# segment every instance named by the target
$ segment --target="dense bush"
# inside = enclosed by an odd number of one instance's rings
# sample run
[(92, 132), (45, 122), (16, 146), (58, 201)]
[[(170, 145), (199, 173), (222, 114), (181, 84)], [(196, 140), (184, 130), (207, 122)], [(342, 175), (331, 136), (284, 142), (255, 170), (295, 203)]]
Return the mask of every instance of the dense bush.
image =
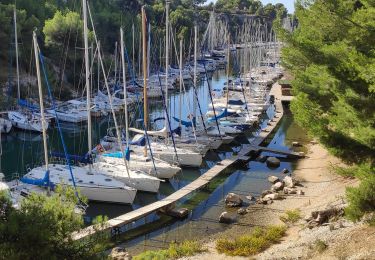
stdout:
[(343, 1), (329, 0), (318, 0), (314, 1), (297, 1), (296, 14), (298, 21), (298, 27), (292, 32), (279, 28), (279, 35), (286, 44), (282, 51), (282, 57), (283, 65), (291, 72), (294, 77), (292, 84), (296, 99), (292, 102), (291, 107), (297, 121), (305, 127), (335, 154), (352, 163), (361, 163), (374, 160), (375, 148), (375, 21), (375, 2), (364, 0), (360, 1), (352, 0)]
[[(358, 220), (364, 215), (371, 212), (375, 211), (375, 168), (371, 166), (367, 164), (361, 166), (354, 169), (354, 175), (362, 181), (358, 187), (352, 187), (348, 188), (346, 193), (349, 205), (345, 210), (347, 217), (352, 220)], [(368, 221), (375, 222), (375, 218)]]
[(59, 189), (53, 195), (49, 196), (38, 194), (32, 194), (23, 200), (19, 209), (13, 208), (7, 193), (0, 193), (0, 259), (93, 259), (99, 257), (98, 253), (102, 252), (104, 248), (106, 237), (100, 234), (84, 241), (72, 241), (71, 236), (72, 232), (77, 231), (83, 227), (83, 219), (81, 215), (76, 213), (75, 210), (77, 200), (72, 189)]

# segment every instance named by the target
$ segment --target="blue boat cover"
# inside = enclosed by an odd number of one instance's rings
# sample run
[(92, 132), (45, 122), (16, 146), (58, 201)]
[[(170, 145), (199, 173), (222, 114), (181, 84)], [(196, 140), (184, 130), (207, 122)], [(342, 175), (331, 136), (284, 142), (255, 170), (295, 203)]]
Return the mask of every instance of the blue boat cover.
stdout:
[(134, 141), (130, 141), (129, 143), (130, 145), (145, 146), (146, 144), (146, 139), (144, 135), (143, 134), (142, 138), (139, 139)]
[(49, 187), (53, 190), (55, 186), (55, 184), (50, 181), (49, 170), (47, 170), (43, 179), (36, 179), (26, 178), (24, 177), (19, 180), (22, 182), (28, 184), (44, 187)]
[(130, 161), (130, 150), (128, 146), (125, 151), (125, 157), (127, 161)]
[(228, 104), (233, 105), (244, 105), (244, 102), (241, 100), (230, 100), (229, 99)]
[(177, 127), (176, 129), (172, 130), (172, 133), (177, 134), (179, 136), (181, 136), (181, 127)]
[[(236, 113), (232, 112), (228, 112), (226, 108), (220, 113), (220, 114), (216, 116), (216, 119), (220, 119), (225, 117), (230, 116)], [(215, 117), (211, 117), (207, 119), (208, 122), (212, 122), (215, 121)]]
[[(196, 120), (195, 116), (192, 120), (192, 123), (191, 121), (187, 121), (181, 120), (181, 124), (186, 127), (192, 127), (193, 123), (195, 128), (196, 126)], [(180, 122), (180, 119), (175, 117), (173, 117), (174, 120), (178, 122)]]
[[(108, 153), (103, 154), (103, 156), (107, 157), (116, 158), (123, 158), (123, 152), (119, 151), (118, 152)], [(127, 161), (130, 161), (130, 150), (128, 146), (125, 151), (125, 157)]]
[(32, 111), (40, 111), (40, 107), (31, 103), (26, 100), (22, 99), (18, 99), (18, 105), (23, 106), (21, 107), (25, 107)]

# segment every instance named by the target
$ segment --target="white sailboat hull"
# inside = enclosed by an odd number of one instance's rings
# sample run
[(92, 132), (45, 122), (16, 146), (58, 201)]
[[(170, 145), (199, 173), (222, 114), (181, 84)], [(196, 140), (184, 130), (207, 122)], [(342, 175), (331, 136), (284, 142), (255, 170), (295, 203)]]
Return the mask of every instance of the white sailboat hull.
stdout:
[[(199, 167), (202, 163), (202, 155), (198, 153), (179, 148), (176, 148), (177, 152), (178, 160), (177, 159), (176, 154), (173, 148), (171, 147), (167, 147), (167, 146), (156, 143), (151, 143), (152, 152), (154, 156), (155, 157), (171, 164), (173, 164), (177, 162), (180, 166), (193, 167)], [(133, 150), (139, 153), (143, 152), (144, 148), (145, 147), (136, 146), (138, 147), (133, 147)]]
[(94, 201), (98, 201), (111, 203), (128, 204), (132, 204), (135, 198), (136, 194), (136, 190), (130, 189), (132, 190), (113, 188), (105, 188), (107, 189), (92, 187), (78, 186), (81, 192), (81, 194), (88, 198), (89, 200)]
[(107, 163), (109, 162), (98, 162), (94, 163), (94, 169), (99, 171), (120, 181), (124, 183), (128, 186), (132, 187), (140, 191), (150, 192), (153, 193), (157, 193), (159, 189), (161, 180), (155, 177), (146, 174), (140, 171), (136, 171), (132, 170), (127, 171), (125, 166), (123, 162), (121, 164), (118, 160), (117, 162)]
[(66, 112), (62, 112), (51, 110), (46, 111), (52, 116), (55, 118), (56, 118), (56, 114), (60, 122), (61, 121), (72, 123), (77, 123), (82, 122), (87, 120), (87, 115), (86, 117), (83, 113), (70, 111), (65, 113)]
[[(42, 132), (42, 126), (41, 119), (32, 115), (28, 117), (26, 114), (16, 111), (11, 111), (9, 112), (8, 113), (8, 117), (14, 127), (24, 130), (40, 132)], [(48, 122), (46, 122), (46, 129), (48, 129)]]
[[(139, 170), (153, 176), (163, 179), (169, 179), (174, 177), (182, 169), (178, 167), (167, 163), (161, 160), (155, 159), (155, 168), (151, 158), (145, 157), (132, 153), (130, 157), (128, 164), (130, 170)], [(108, 163), (119, 164), (123, 164), (123, 158), (116, 158), (104, 155), (99, 158), (99, 161), (103, 161)], [(123, 154), (119, 153), (121, 157), (121, 155)], [(156, 167), (156, 173), (155, 171)]]
[[(112, 203), (131, 204), (133, 203), (137, 190), (125, 185), (122, 183), (100, 173), (90, 173), (86, 168), (72, 166), (73, 175), (75, 179), (76, 186), (87, 199), (93, 201), (99, 201)], [(68, 166), (64, 165), (52, 164), (54, 165), (49, 165), (50, 177), (50, 181), (55, 184), (57, 184), (73, 186), (73, 184)], [(46, 171), (44, 165), (33, 169), (23, 177), (31, 179), (43, 179)]]

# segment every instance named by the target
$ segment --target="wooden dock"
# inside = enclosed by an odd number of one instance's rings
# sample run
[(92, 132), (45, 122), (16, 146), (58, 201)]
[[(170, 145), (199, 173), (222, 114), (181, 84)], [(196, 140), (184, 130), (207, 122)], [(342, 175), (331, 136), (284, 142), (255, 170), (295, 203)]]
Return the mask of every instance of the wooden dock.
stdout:
[[(262, 129), (258, 136), (251, 140), (250, 145), (243, 145), (242, 148), (237, 155), (219, 162), (205, 173), (189, 184), (163, 199), (109, 220), (101, 227), (90, 226), (84, 229), (79, 232), (73, 233), (73, 240), (78, 240), (89, 236), (98, 231), (104, 231), (113, 230), (142, 218), (152, 213), (174, 204), (178, 201), (191, 193), (200, 189), (206, 185), (223, 171), (238, 161), (249, 161), (250, 157), (247, 156), (253, 151), (258, 152), (267, 148), (264, 147), (260, 147), (261, 143), (265, 140), (276, 127), (283, 116), (283, 109), (281, 99), (281, 89), (279, 84), (275, 83), (271, 89), (270, 94), (275, 96), (275, 103), (276, 115), (270, 122), (265, 129)], [(282, 151), (273, 150), (273, 152), (284, 152)], [(266, 151), (270, 151), (268, 147)]]
[(290, 151), (275, 149), (267, 147), (259, 146), (250, 146), (255, 150), (257, 150), (261, 152), (263, 151), (287, 156), (289, 158), (302, 158), (306, 156), (302, 153)]

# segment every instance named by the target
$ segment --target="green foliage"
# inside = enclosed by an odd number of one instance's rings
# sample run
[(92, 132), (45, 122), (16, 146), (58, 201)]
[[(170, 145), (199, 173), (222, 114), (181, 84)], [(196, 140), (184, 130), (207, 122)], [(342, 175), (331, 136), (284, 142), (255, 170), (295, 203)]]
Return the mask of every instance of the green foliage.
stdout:
[(58, 10), (54, 15), (52, 19), (46, 20), (44, 25), (43, 32), (45, 36), (45, 45), (48, 47), (53, 47), (60, 48), (66, 44), (74, 48), (75, 41), (82, 42), (83, 21), (81, 19), (79, 13), (73, 12), (68, 12), (64, 14)]
[(199, 253), (206, 251), (207, 250), (203, 249), (201, 244), (195, 241), (185, 241), (180, 244), (175, 243), (171, 243), (168, 249), (153, 251), (146, 251), (138, 255), (133, 258), (135, 260), (160, 260), (177, 259), (186, 256), (192, 256)]
[(339, 175), (346, 178), (354, 178), (356, 174), (357, 169), (358, 171), (358, 166), (354, 166), (350, 167), (334, 167), (333, 170)]
[(292, 210), (287, 210), (284, 215), (280, 216), (280, 220), (286, 223), (295, 223), (299, 220), (301, 219), (301, 214), (300, 210), (296, 209)]
[(72, 189), (64, 187), (58, 187), (55, 194), (49, 196), (38, 194), (33, 194), (22, 200), (21, 204), (19, 209), (14, 209), (9, 199), (7, 194), (0, 194), (0, 256), (9, 259), (78, 259), (97, 258), (99, 253), (103, 251), (105, 243), (107, 238), (102, 234), (83, 241), (73, 241), (71, 238), (71, 233), (77, 231), (83, 227), (83, 217), (79, 214), (75, 213), (75, 208), (77, 200)]
[(321, 253), (325, 251), (328, 247), (328, 245), (323, 241), (319, 239), (317, 239), (314, 243), (312, 248), (316, 250), (317, 252)]
[(216, 248), (219, 253), (224, 253), (231, 256), (250, 256), (258, 253), (263, 251), (271, 245), (280, 241), (280, 240), (284, 235), (286, 230), (286, 226), (270, 226), (266, 228), (261, 228), (257, 227), (251, 234), (238, 237), (233, 240), (229, 239), (220, 239), (216, 241)]
[[(42, 52), (49, 61), (49, 78), (56, 89), (54, 93), (59, 93), (58, 97), (70, 97), (70, 89), (77, 91), (83, 88), (81, 76), (83, 53), (80, 49), (83, 45), (82, 33), (81, 2), (70, 0), (17, 0), (18, 33), (20, 52), (21, 71), (29, 72), (33, 75), (30, 58), (32, 43), (32, 31), (37, 28), (38, 39)], [(138, 57), (140, 45), (139, 35), (140, 31), (140, 16), (141, 6), (145, 5), (147, 20), (152, 28), (152, 48), (151, 59), (157, 61), (164, 51), (165, 19), (165, 0), (150, 1), (122, 0), (109, 1), (91, 0), (89, 4), (94, 22), (97, 35), (101, 42), (101, 46), (106, 58), (113, 54), (115, 42), (119, 40), (119, 28), (123, 26), (125, 34), (125, 45), (131, 58), (133, 50), (132, 27), (135, 27), (134, 54), (134, 62), (139, 64)], [(260, 14), (269, 22), (280, 14), (281, 18), (287, 13), (284, 6), (279, 4), (263, 6), (260, 1), (252, 0), (245, 0), (217, 1), (214, 8), (214, 4), (206, 5), (207, 0), (178, 0), (170, 2), (170, 20), (172, 27), (172, 33), (176, 41), (180, 39), (184, 40), (185, 49), (187, 53), (192, 37), (194, 23), (198, 25), (201, 35), (208, 24), (210, 12), (214, 9), (220, 12), (232, 13), (237, 12), (248, 14)], [(5, 51), (0, 52), (1, 80), (6, 80), (8, 72), (4, 70), (10, 63), (14, 68), (15, 64), (14, 41), (12, 37), (13, 31), (13, 18), (14, 0), (3, 0), (0, 4), (0, 22), (2, 26), (0, 30), (0, 49)], [(243, 22), (241, 17), (228, 14), (227, 18), (233, 38), (239, 25)], [(175, 59), (173, 51), (171, 59)], [(92, 31), (90, 22), (89, 26)]]
[(280, 24), (276, 23), (279, 35), (286, 44), (282, 51), (282, 57), (283, 65), (295, 76), (292, 85), (296, 99), (292, 102), (291, 107), (297, 121), (303, 125), (335, 154), (350, 162), (358, 163), (372, 161), (375, 150), (375, 101), (375, 22), (373, 18), (375, 13), (375, 5), (373, 1), (360, 1), (349, 0), (345, 1), (323, 0), (315, 1), (301, 1), (297, 3), (296, 14), (298, 21), (298, 28), (293, 32), (289, 32), (280, 28)]
[(363, 164), (365, 165), (358, 166), (355, 171), (354, 175), (362, 181), (358, 187), (353, 187), (347, 188), (346, 193), (349, 206), (345, 209), (345, 213), (348, 218), (355, 221), (360, 219), (364, 214), (369, 213), (375, 211), (375, 168), (368, 164)]

